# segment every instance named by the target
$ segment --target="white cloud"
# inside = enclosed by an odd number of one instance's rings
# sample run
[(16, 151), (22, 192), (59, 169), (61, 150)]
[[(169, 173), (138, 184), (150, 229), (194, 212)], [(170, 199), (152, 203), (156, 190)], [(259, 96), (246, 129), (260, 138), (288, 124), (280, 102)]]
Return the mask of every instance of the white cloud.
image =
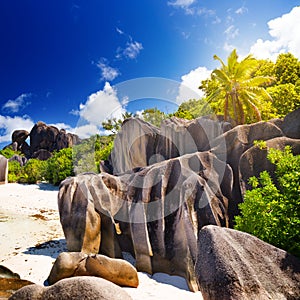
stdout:
[(168, 2), (168, 5), (177, 7), (186, 8), (188, 7), (196, 1), (194, 0), (176, 0), (173, 2)]
[(97, 126), (93, 124), (86, 124), (88, 125), (84, 125), (76, 127), (72, 132), (79, 136), (82, 139), (88, 138), (93, 135), (98, 134), (100, 132)]
[(27, 116), (20, 117), (18, 116), (13, 117), (0, 115), (0, 143), (4, 143), (5, 142), (10, 143), (12, 134), (15, 130), (27, 130), (29, 133), (30, 131), (34, 125), (34, 122)]
[(131, 59), (135, 59), (143, 48), (142, 44), (136, 41), (130, 41), (132, 42), (127, 42), (126, 47), (123, 52), (123, 55), (127, 58)]
[[(79, 113), (80, 117), (84, 119), (88, 123), (97, 126), (101, 126), (102, 122), (107, 119), (113, 117), (120, 118), (125, 111), (124, 105), (120, 102), (117, 95), (117, 91), (106, 81), (104, 89), (90, 95), (87, 100), (85, 104), (81, 104)], [(128, 100), (121, 99), (126, 103)]]
[(143, 49), (143, 44), (136, 41), (133, 41), (131, 37), (129, 37), (130, 40), (126, 43), (126, 47), (125, 48), (119, 47), (116, 52), (116, 58), (119, 59), (127, 58), (128, 59), (136, 59), (136, 58)]
[(239, 29), (234, 26), (235, 25), (231, 25), (224, 31), (225, 35), (226, 33), (227, 39), (233, 39), (238, 36), (239, 32)]
[(30, 93), (23, 93), (15, 99), (13, 100), (8, 100), (2, 107), (3, 110), (14, 113), (20, 112), (18, 111), (31, 103), (25, 101), (26, 99), (31, 97), (33, 95)]
[(116, 26), (116, 30), (120, 35), (124, 35), (124, 32), (120, 29), (117, 27)]
[(193, 70), (192, 70), (187, 74), (183, 75), (181, 78), (182, 81), (179, 88), (179, 93), (175, 101), (179, 104), (190, 99), (199, 99), (203, 97), (204, 93), (200, 90), (197, 88), (201, 85), (201, 81), (206, 79), (210, 77), (211, 73), (211, 70), (209, 70), (205, 67), (199, 67)]
[(279, 53), (291, 52), (294, 55), (300, 60), (300, 37), (299, 33), (300, 19), (300, 6), (293, 8), (290, 12), (268, 22), (269, 32), (271, 39), (267, 40), (258, 39), (255, 44), (251, 47), (250, 51), (255, 57), (264, 59), (269, 58), (275, 61)]
[(113, 80), (120, 75), (120, 73), (118, 69), (110, 66), (109, 65), (108, 61), (104, 58), (103, 58), (97, 63), (97, 67), (100, 69), (101, 73), (101, 80), (107, 81), (111, 81)]
[(234, 12), (239, 15), (243, 15), (243, 14), (248, 12), (248, 9), (244, 6), (243, 6), (239, 8)]

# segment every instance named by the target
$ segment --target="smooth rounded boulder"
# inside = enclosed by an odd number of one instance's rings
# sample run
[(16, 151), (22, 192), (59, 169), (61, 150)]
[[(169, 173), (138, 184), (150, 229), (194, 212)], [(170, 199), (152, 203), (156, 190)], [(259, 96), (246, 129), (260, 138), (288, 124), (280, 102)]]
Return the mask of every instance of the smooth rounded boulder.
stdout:
[(8, 159), (1, 155), (0, 156), (0, 184), (6, 184), (8, 181)]
[(129, 262), (121, 259), (113, 259), (103, 255), (88, 255), (78, 252), (64, 252), (59, 255), (52, 268), (47, 282), (51, 285), (64, 278), (79, 276), (94, 276), (102, 278), (121, 286), (132, 287), (137, 287), (139, 283), (137, 271)]
[(300, 299), (300, 260), (294, 256), (259, 239), (249, 234), (235, 230), (210, 225), (205, 227), (200, 231), (198, 241), (198, 256), (195, 268), (197, 277), (204, 300), (217, 300), (224, 299), (229, 300), (238, 299), (248, 300), (256, 299), (265, 300), (270, 299), (277, 300), (286, 299), (293, 300)]
[(128, 293), (118, 286), (104, 279), (95, 277), (83, 276), (81, 277), (77, 277), (64, 279), (49, 287), (45, 287), (34, 284), (20, 289), (11, 296), (8, 300), (54, 300), (52, 299), (61, 300), (128, 300), (132, 300)]

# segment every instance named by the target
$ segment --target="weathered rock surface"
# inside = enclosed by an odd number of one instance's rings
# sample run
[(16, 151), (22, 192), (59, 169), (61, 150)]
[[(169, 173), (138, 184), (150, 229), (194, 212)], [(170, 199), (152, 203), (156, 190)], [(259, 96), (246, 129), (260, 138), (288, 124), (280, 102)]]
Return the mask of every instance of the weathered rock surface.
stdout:
[(32, 152), (31, 158), (42, 160), (46, 160), (50, 158), (52, 155), (50, 151), (44, 149), (40, 149), (38, 150), (33, 153)]
[(284, 132), (284, 135), (290, 138), (296, 139), (300, 139), (300, 108), (298, 108), (298, 109), (292, 112), (285, 116), (283, 123), (281, 127), (283, 132)]
[(114, 148), (111, 154), (110, 164), (114, 174), (120, 174), (131, 170), (138, 167), (143, 167), (172, 158), (178, 157), (182, 155), (204, 150), (209, 148), (209, 142), (230, 128), (228, 123), (213, 121), (202, 117), (191, 121), (173, 117), (163, 121), (160, 129), (148, 123), (137, 118), (127, 119), (123, 124), (114, 142)]
[(100, 278), (85, 276), (80, 277), (75, 277), (61, 280), (52, 286), (48, 287), (44, 287), (36, 284), (24, 287), (13, 294), (8, 300), (50, 300), (55, 299), (90, 300), (131, 300), (132, 298), (120, 287), (106, 280)]
[(291, 146), (294, 155), (300, 155), (300, 139), (292, 139), (285, 137), (279, 137), (266, 141), (266, 149), (260, 149), (258, 146), (254, 146), (244, 152), (240, 159), (239, 166), (240, 181), (242, 194), (244, 194), (247, 189), (251, 189), (251, 186), (249, 186), (248, 181), (250, 177), (254, 176), (258, 177), (262, 171), (267, 170), (275, 181), (274, 170), (275, 172), (275, 165), (270, 162), (267, 158), (268, 148), (271, 148), (283, 150), (287, 145)]
[(18, 146), (18, 150), (20, 150), (20, 146), (21, 147), (23, 143), (25, 143), (26, 140), (29, 136), (29, 132), (25, 130), (15, 130), (12, 134), (12, 143), (16, 142)]
[(8, 159), (6, 158), (2, 155), (0, 155), (0, 184), (6, 184), (8, 181)]
[(63, 252), (57, 258), (52, 268), (47, 282), (51, 285), (62, 279), (77, 276), (94, 276), (102, 278), (121, 286), (133, 287), (137, 287), (139, 283), (137, 271), (129, 262), (121, 259), (113, 259), (103, 255), (88, 255), (78, 252)]
[(159, 272), (182, 276), (186, 278), (192, 291), (198, 289), (193, 270), (196, 256), (196, 241), (198, 231), (207, 224), (213, 224), (221, 226), (228, 226), (227, 208), (228, 204), (227, 197), (231, 194), (232, 184), (232, 172), (230, 167), (208, 152), (197, 152), (155, 164), (146, 168), (116, 176), (104, 173), (98, 175), (94, 174), (84, 174), (64, 180), (60, 186), (58, 201), (60, 218), (67, 242), (68, 251), (81, 251), (87, 253), (102, 253), (111, 257), (118, 257), (122, 251), (131, 251), (136, 259), (136, 266), (138, 270), (150, 273)]
[(235, 299), (262, 299), (300, 299), (300, 260), (284, 251), (262, 241), (255, 237), (248, 234), (231, 229), (208, 225), (200, 231), (198, 241), (198, 258), (196, 264), (196, 272), (200, 287), (204, 300)]
[(242, 200), (242, 196), (240, 188), (239, 167), (240, 159), (243, 153), (253, 146), (254, 140), (262, 140), (266, 141), (274, 138), (283, 136), (282, 131), (277, 126), (272, 123), (266, 122), (260, 122), (248, 125), (241, 125), (237, 126), (210, 142), (211, 152), (215, 154), (219, 159), (229, 164), (233, 170), (234, 178), (232, 197), (229, 202), (229, 206), (228, 210), (230, 223), (231, 227), (235, 215), (239, 214), (238, 205)]
[(0, 265), (0, 278), (13, 278), (20, 279), (20, 278), (19, 274), (15, 273), (6, 267), (2, 265)]
[(55, 126), (50, 126), (42, 122), (38, 122), (33, 127), (30, 132), (30, 151), (31, 155), (41, 150), (47, 151), (51, 153), (55, 150), (60, 150), (64, 148), (71, 147), (79, 142), (79, 137), (73, 134), (68, 133), (64, 130), (58, 130)]
[[(114, 174), (124, 173), (137, 167), (141, 167), (149, 165), (150, 160), (156, 152), (157, 137), (159, 133), (159, 129), (156, 127), (148, 123), (136, 118), (128, 119), (123, 122), (122, 127), (115, 139), (114, 143), (114, 147), (111, 154), (111, 159), (110, 163), (112, 166)], [(153, 161), (154, 164), (157, 161)]]
[(26, 157), (18, 155), (16, 155), (16, 154), (12, 156), (9, 160), (10, 161), (17, 161), (20, 165), (22, 167), (26, 164), (28, 160), (27, 159)]

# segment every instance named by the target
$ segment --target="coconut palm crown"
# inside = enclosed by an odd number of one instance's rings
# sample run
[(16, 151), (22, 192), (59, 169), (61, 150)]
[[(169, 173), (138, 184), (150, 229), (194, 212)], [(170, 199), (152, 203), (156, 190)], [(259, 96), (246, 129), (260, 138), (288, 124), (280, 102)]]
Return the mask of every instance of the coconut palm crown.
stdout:
[(208, 103), (217, 102), (218, 107), (223, 107), (224, 113), (224, 120), (227, 121), (229, 117), (234, 121), (235, 125), (244, 124), (246, 120), (246, 114), (252, 121), (254, 117), (257, 121), (261, 121), (261, 115), (257, 106), (260, 104), (261, 99), (267, 98), (269, 100), (273, 100), (264, 87), (269, 84), (274, 80), (272, 77), (262, 76), (253, 77), (253, 73), (258, 68), (258, 62), (251, 54), (249, 55), (239, 62), (236, 50), (235, 48), (228, 57), (227, 62), (227, 66), (216, 54), (213, 58), (221, 63), (221, 68), (213, 70), (211, 78), (217, 82), (216, 88), (208, 95), (207, 99)]

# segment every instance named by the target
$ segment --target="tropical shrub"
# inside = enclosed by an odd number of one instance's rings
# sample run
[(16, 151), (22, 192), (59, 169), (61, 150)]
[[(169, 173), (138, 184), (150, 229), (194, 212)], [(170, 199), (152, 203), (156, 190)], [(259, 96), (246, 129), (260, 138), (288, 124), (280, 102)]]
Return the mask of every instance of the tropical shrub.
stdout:
[(73, 166), (72, 149), (73, 148), (65, 148), (57, 152), (54, 152), (52, 157), (47, 160), (47, 163), (45, 175), (45, 179), (51, 183), (55, 185), (59, 185), (61, 181), (70, 176), (74, 176)]
[(271, 163), (275, 164), (276, 169), (275, 174), (275, 180), (271, 178), (270, 174), (266, 171), (261, 172), (259, 178), (251, 177), (249, 182), (253, 189), (247, 190), (244, 196), (244, 202), (239, 205), (241, 214), (235, 218), (235, 229), (250, 233), (265, 241), (300, 257), (300, 155), (294, 156), (289, 146), (287, 146), (284, 151), (269, 149), (268, 158)]
[(8, 164), (8, 182), (12, 183), (14, 182), (18, 182), (20, 177), (22, 174), (22, 169), (19, 163), (20, 162), (14, 161), (9, 161)]
[(22, 177), (18, 180), (26, 183), (33, 184), (43, 180), (45, 179), (45, 177), (47, 166), (47, 161), (44, 161), (36, 159), (30, 159), (22, 169)]

